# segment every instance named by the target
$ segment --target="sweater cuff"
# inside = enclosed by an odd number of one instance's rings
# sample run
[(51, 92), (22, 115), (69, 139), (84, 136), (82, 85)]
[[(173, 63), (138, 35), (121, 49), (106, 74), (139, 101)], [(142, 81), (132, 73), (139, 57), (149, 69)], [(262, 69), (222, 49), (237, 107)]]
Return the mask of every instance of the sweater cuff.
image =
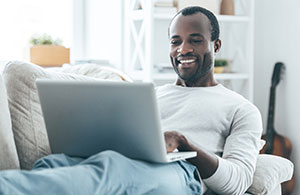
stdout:
[(222, 187), (223, 189), (225, 182), (226, 184), (226, 177), (224, 176), (228, 175), (228, 171), (227, 168), (229, 167), (225, 165), (228, 163), (225, 159), (224, 159), (218, 156), (217, 155), (218, 161), (218, 167), (214, 174), (208, 178), (204, 179), (203, 181), (207, 186), (209, 189), (217, 193), (222, 193)]

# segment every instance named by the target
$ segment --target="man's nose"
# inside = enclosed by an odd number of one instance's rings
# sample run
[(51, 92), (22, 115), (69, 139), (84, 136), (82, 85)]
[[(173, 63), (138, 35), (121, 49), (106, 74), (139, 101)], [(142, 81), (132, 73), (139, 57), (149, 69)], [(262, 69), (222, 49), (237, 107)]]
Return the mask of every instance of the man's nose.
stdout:
[(189, 53), (193, 52), (193, 48), (189, 47), (188, 45), (183, 43), (182, 45), (177, 48), (177, 52), (183, 55), (185, 55)]

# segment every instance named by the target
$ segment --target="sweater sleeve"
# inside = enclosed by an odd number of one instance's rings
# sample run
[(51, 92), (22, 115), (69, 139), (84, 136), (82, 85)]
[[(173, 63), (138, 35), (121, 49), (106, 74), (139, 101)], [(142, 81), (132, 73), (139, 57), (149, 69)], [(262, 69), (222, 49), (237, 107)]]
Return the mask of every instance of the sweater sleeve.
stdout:
[(233, 116), (230, 133), (226, 139), (222, 157), (218, 157), (218, 167), (215, 173), (210, 177), (204, 180), (208, 188), (219, 194), (241, 195), (245, 193), (252, 183), (254, 173), (256, 164), (257, 156), (261, 147), (262, 122), (260, 113), (256, 107), (247, 101), (237, 108)]

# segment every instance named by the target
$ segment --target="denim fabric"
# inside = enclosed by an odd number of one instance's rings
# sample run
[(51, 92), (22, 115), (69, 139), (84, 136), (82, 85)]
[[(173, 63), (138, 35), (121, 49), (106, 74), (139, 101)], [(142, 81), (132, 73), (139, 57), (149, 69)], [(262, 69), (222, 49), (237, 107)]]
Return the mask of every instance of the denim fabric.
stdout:
[(71, 194), (86, 195), (92, 194), (107, 195), (129, 194), (136, 195), (142, 194), (157, 195), (184, 195), (201, 194), (201, 185), (194, 175), (196, 167), (184, 161), (162, 164), (156, 163), (152, 163), (130, 159), (114, 151), (105, 151), (92, 156), (88, 159), (72, 158), (62, 154), (49, 155), (37, 161), (32, 171), (9, 170), (0, 172), (0, 194), (9, 195), (13, 194), (48, 195), (67, 195)]

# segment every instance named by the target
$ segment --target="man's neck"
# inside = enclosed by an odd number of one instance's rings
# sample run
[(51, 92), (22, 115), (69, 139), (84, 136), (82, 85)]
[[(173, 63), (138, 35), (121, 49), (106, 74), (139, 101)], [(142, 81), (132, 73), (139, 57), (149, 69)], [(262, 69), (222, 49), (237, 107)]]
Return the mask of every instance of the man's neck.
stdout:
[(214, 76), (212, 72), (211, 74), (207, 74), (206, 76), (201, 78), (196, 81), (192, 81), (184, 80), (179, 77), (177, 78), (176, 85), (178, 85), (184, 87), (208, 87), (215, 86), (219, 83), (214, 79)]

